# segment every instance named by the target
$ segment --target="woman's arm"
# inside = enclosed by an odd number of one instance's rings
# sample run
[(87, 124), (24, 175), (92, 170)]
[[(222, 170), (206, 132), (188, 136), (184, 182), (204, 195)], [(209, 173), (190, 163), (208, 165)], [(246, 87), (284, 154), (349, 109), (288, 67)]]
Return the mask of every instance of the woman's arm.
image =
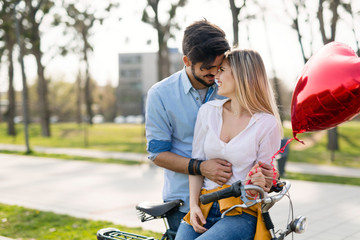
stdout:
[(190, 175), (189, 177), (189, 181), (190, 203), (190, 222), (196, 232), (201, 233), (205, 232), (207, 229), (202, 226), (206, 223), (206, 220), (203, 215), (199, 206), (199, 202), (200, 194), (203, 183), (204, 178), (202, 176), (194, 175)]
[(267, 120), (262, 128), (263, 132), (258, 135), (262, 136), (259, 141), (258, 154), (257, 163), (260, 165), (262, 173), (266, 176), (266, 184), (264, 189), (267, 193), (273, 184), (273, 179), (278, 177), (278, 171), (275, 169), (272, 157), (280, 148), (281, 138), (281, 132), (275, 118), (273, 117)]

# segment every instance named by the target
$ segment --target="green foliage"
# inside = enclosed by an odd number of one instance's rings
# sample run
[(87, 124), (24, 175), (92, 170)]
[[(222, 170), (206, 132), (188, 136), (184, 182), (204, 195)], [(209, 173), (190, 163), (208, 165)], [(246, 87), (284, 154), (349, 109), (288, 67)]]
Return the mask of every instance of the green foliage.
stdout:
[[(338, 126), (339, 144), (340, 150), (335, 152), (335, 160), (331, 163), (331, 152), (327, 148), (327, 133), (323, 134), (323, 136), (319, 139), (318, 139), (314, 145), (302, 150), (296, 150), (292, 144), (290, 146), (291, 150), (289, 156), (288, 161), (300, 162), (304, 162), (318, 164), (327, 164), (340, 166), (353, 167), (360, 167), (360, 138), (358, 137), (360, 133), (360, 122), (356, 121), (352, 121)], [(303, 140), (306, 144), (308, 143), (307, 139), (311, 138), (317, 133), (315, 132), (310, 133), (300, 134), (298, 137)], [(289, 130), (287, 128), (285, 135), (288, 136)]]
[(96, 233), (100, 228), (112, 227), (120, 229), (122, 231), (130, 232), (142, 235), (160, 238), (161, 234), (143, 230), (140, 228), (130, 228), (120, 225), (114, 225), (113, 223), (106, 221), (94, 221), (72, 217), (67, 215), (57, 214), (50, 212), (45, 212), (26, 208), (17, 206), (12, 206), (0, 204), (0, 219), (2, 220), (0, 223), (0, 235), (15, 238), (20, 238), (24, 240), (36, 239), (47, 240), (66, 240), (70, 239), (75, 240), (96, 239)]
[[(114, 124), (110, 123), (89, 125), (85, 124), (80, 125), (73, 123), (60, 123), (56, 124), (51, 125), (52, 138), (46, 138), (41, 136), (41, 129), (39, 124), (30, 124), (29, 131), (30, 142), (31, 146), (57, 147), (82, 148), (86, 148), (111, 151), (146, 153), (145, 132), (144, 125), (130, 124)], [(15, 137), (8, 136), (6, 132), (7, 127), (5, 123), (0, 123), (0, 135), (2, 136), (0, 140), (1, 143), (15, 144), (23, 145), (25, 141), (23, 133), (23, 124), (16, 124), (18, 135)], [(88, 146), (85, 145), (85, 134), (88, 134)]]

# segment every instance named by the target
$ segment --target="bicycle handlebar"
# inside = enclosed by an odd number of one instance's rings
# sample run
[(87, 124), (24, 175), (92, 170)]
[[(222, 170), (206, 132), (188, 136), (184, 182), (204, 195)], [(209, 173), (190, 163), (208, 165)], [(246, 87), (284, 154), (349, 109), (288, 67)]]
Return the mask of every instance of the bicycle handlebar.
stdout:
[(233, 183), (230, 187), (214, 192), (207, 194), (202, 195), (200, 196), (200, 200), (202, 204), (206, 204), (222, 199), (230, 197), (237, 197), (241, 196), (242, 200), (246, 198), (246, 190), (255, 190), (259, 192), (260, 198), (257, 202), (268, 203), (272, 203), (280, 201), (285, 194), (287, 193), (291, 186), (291, 183), (288, 181), (284, 181), (283, 184), (281, 192), (273, 196), (265, 197), (265, 193), (263, 189), (261, 187), (254, 185), (243, 185), (241, 181), (236, 181), (238, 182)]
[(207, 194), (202, 195), (200, 196), (200, 200), (202, 204), (207, 204), (211, 202), (214, 202), (221, 199), (231, 197), (239, 197), (241, 194), (241, 181), (236, 181), (238, 182), (233, 183), (230, 187), (217, 191)]

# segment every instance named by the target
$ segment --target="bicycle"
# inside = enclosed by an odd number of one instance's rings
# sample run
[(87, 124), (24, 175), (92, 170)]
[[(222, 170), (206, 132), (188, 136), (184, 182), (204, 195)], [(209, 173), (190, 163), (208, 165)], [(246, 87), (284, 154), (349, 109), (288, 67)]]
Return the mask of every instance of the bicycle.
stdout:
[[(240, 197), (243, 203), (240, 205), (234, 205), (223, 213), (221, 217), (224, 217), (226, 213), (238, 207), (247, 208), (259, 203), (262, 205), (262, 213), (266, 228), (267, 228), (271, 236), (271, 240), (282, 240), (291, 233), (302, 233), (305, 231), (307, 224), (307, 220), (305, 216), (299, 216), (296, 218), (289, 221), (285, 230), (281, 230), (275, 231), (275, 227), (270, 216), (269, 209), (277, 202), (281, 200), (284, 196), (288, 196), (291, 202), (289, 191), (291, 185), (290, 181), (286, 181), (278, 182), (277, 185), (272, 187), (273, 193), (266, 195), (261, 187), (254, 185), (246, 185), (239, 181), (235, 182), (229, 187), (213, 193), (202, 195), (200, 197), (200, 201), (205, 204), (229, 197)], [(176, 234), (169, 229), (166, 219), (167, 214), (177, 208), (183, 203), (179, 200), (155, 205), (144, 202), (136, 206), (140, 218), (142, 222), (149, 221), (154, 219), (163, 218), (166, 226), (166, 230), (161, 240), (173, 240)], [(105, 228), (98, 231), (97, 236), (98, 240), (113, 240), (124, 239), (139, 240), (143, 239), (148, 240), (155, 240), (155, 238), (124, 232), (114, 228)], [(246, 194), (246, 190), (255, 190), (259, 192), (259, 197), (255, 199), (249, 199)]]

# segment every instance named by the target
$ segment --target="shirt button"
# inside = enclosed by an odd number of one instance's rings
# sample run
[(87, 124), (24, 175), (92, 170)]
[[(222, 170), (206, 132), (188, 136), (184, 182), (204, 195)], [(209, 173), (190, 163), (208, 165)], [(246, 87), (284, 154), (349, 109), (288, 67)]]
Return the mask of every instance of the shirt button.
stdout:
[(196, 100), (199, 100), (199, 97), (196, 97)]

